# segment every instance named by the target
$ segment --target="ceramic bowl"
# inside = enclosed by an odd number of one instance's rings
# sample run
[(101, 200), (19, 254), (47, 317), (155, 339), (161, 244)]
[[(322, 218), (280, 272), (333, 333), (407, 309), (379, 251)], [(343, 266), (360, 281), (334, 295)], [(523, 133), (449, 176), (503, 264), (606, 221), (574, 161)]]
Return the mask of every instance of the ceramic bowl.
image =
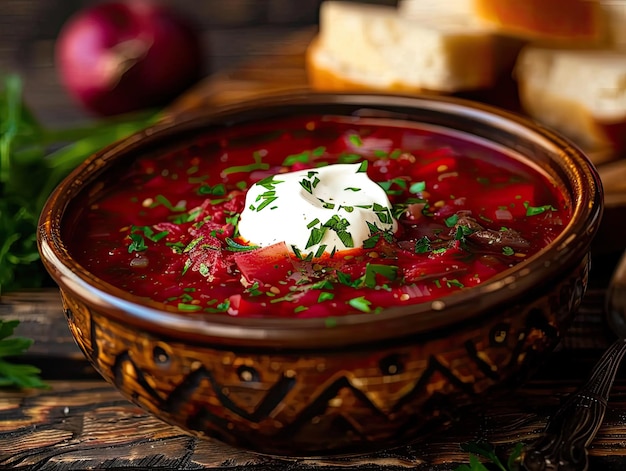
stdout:
[[(53, 192), (41, 216), (39, 235), (40, 252), (45, 266), (61, 289), (66, 319), (78, 345), (97, 370), (128, 399), (163, 420), (200, 437), (212, 438), (259, 453), (298, 456), (363, 453), (404, 444), (424, 436), (436, 424), (455, 418), (464, 405), (481, 403), (522, 383), (553, 350), (568, 327), (586, 289), (590, 262), (589, 249), (602, 217), (602, 187), (596, 171), (579, 149), (558, 135), (522, 117), (476, 103), (441, 97), (415, 97), (344, 94), (295, 93), (265, 98), (167, 119), (90, 157)], [(80, 229), (80, 223), (67, 216), (69, 209), (88, 205), (103, 189), (102, 181), (114, 165), (171, 145), (190, 146), (206, 129), (305, 113), (376, 116), (382, 119), (400, 118), (465, 133), (504, 148), (530, 165), (537, 166), (560, 182), (573, 210), (572, 220), (554, 242), (519, 265), (481, 284), (437, 301), (370, 314), (340, 316), (330, 330), (322, 319), (244, 319), (215, 315), (190, 316), (138, 298), (97, 279), (73, 258), (64, 235)]]

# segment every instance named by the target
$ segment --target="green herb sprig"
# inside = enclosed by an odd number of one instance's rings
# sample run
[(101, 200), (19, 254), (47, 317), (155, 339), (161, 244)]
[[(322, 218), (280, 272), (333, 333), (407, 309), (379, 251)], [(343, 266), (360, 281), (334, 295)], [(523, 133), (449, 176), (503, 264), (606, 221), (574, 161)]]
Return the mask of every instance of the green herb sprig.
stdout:
[(5, 321), (0, 319), (0, 388), (6, 388), (10, 387), (21, 388), (47, 388), (48, 386), (39, 376), (40, 372), (39, 368), (31, 365), (11, 363), (8, 359), (23, 354), (32, 345), (33, 341), (27, 338), (17, 336), (13, 336), (14, 330), (19, 324), (19, 320), (13, 320)]
[(81, 127), (74, 127), (63, 129), (50, 129), (41, 124), (24, 102), (21, 81), (18, 75), (0, 76), (0, 293), (20, 289), (40, 287), (47, 279), (40, 263), (36, 242), (36, 234), (39, 215), (51, 191), (76, 167), (88, 156), (108, 145), (148, 126), (159, 118), (159, 114), (152, 111), (123, 116), (94, 122)]

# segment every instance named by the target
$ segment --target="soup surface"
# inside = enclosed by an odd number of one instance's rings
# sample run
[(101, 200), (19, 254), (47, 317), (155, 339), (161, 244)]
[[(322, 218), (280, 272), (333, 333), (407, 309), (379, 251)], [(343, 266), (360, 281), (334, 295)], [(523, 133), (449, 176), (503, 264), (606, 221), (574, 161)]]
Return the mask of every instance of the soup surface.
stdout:
[(248, 124), (207, 132), (192, 145), (138, 158), (102, 192), (98, 200), (79, 214), (69, 247), (79, 262), (103, 280), (122, 289), (190, 313), (208, 312), (234, 316), (330, 317), (363, 312), (379, 312), (391, 306), (429, 301), (476, 285), (530, 257), (553, 240), (566, 226), (572, 211), (556, 184), (538, 171), (481, 142), (408, 123), (336, 116), (303, 116), (259, 124)]

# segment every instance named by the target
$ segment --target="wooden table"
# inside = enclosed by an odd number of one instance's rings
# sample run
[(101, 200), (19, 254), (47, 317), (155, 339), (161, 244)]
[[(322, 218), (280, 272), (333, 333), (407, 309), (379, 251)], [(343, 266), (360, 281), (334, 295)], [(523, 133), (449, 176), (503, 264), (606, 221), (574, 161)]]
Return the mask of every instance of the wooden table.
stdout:
[[(512, 396), (501, 398), (485, 407), (470, 409), (447, 431), (406, 447), (358, 457), (317, 459), (271, 458), (233, 449), (215, 441), (201, 441), (154, 418), (126, 400), (98, 376), (75, 345), (66, 326), (57, 291), (53, 289), (5, 294), (0, 300), (0, 319), (20, 319), (19, 334), (33, 338), (36, 343), (21, 360), (39, 366), (51, 389), (0, 392), (0, 469), (36, 470), (117, 469), (140, 469), (325, 470), (338, 468), (352, 470), (451, 470), (468, 458), (458, 445), (469, 440), (486, 439), (505, 452), (517, 442), (528, 442), (537, 437), (561, 401), (579, 385), (612, 338), (604, 324), (602, 310), (605, 288), (618, 254), (624, 246), (621, 204), (613, 204), (610, 209), (598, 241), (595, 245), (590, 287), (578, 316), (563, 343), (531, 381)], [(222, 72), (201, 83), (171, 108), (171, 113), (180, 113), (197, 106), (208, 106), (250, 96), (306, 86), (302, 52), (314, 31), (303, 31), (281, 45), (281, 54), (264, 57), (262, 62), (251, 61), (231, 72)], [(613, 390), (605, 422), (591, 448), (591, 470), (621, 470), (626, 468), (626, 375), (620, 372)]]

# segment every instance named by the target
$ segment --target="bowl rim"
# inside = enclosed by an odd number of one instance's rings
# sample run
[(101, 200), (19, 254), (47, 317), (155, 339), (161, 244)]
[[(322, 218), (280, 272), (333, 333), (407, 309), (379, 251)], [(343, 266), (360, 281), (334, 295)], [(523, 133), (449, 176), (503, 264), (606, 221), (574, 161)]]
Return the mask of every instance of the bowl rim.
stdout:
[[(398, 95), (371, 93), (327, 93), (308, 91), (298, 91), (270, 95), (175, 116), (167, 116), (145, 129), (112, 144), (89, 157), (63, 180), (49, 197), (40, 216), (37, 242), (44, 266), (64, 293), (69, 293), (115, 320), (133, 327), (180, 340), (224, 347), (265, 347), (299, 349), (312, 349), (340, 347), (386, 341), (401, 337), (424, 334), (468, 321), (506, 304), (510, 298), (537, 288), (530, 274), (542, 269), (545, 279), (550, 279), (564, 269), (580, 262), (589, 250), (591, 241), (598, 230), (603, 211), (603, 191), (600, 178), (592, 163), (583, 151), (565, 137), (521, 115), (482, 103), (450, 96)], [(555, 240), (532, 257), (474, 287), (429, 302), (388, 308), (381, 313), (359, 313), (333, 317), (332, 329), (326, 318), (244, 318), (212, 314), (203, 315), (184, 313), (155, 302), (132, 295), (95, 277), (73, 259), (61, 236), (61, 221), (73, 195), (82, 184), (89, 183), (106, 168), (106, 163), (140, 150), (144, 146), (163, 138), (170, 138), (201, 126), (218, 124), (251, 110), (263, 112), (275, 108), (292, 109), (298, 106), (328, 106), (336, 104), (384, 110), (399, 108), (426, 108), (444, 113), (458, 113), (487, 125), (497, 124), (541, 143), (559, 156), (572, 174), (576, 192), (572, 197), (572, 216), (570, 222)]]

